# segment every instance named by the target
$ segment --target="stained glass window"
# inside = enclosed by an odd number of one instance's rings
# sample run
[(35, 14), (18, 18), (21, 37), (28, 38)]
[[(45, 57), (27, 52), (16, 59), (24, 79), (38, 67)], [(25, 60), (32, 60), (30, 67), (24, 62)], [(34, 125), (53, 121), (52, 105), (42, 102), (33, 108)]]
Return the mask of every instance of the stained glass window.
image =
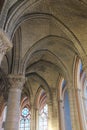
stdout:
[(48, 108), (47, 104), (43, 107), (44, 108), (40, 110), (39, 115), (39, 130), (48, 130)]
[(84, 107), (86, 115), (86, 120), (87, 118), (87, 81), (85, 81), (84, 84), (84, 95), (83, 95)]
[(65, 124), (65, 130), (72, 130), (71, 122), (70, 111), (69, 101), (68, 92), (69, 91), (65, 90), (64, 95), (64, 110)]
[(30, 112), (28, 108), (24, 108), (22, 111), (21, 115), (20, 124), (20, 130), (30, 130), (30, 116), (31, 116)]

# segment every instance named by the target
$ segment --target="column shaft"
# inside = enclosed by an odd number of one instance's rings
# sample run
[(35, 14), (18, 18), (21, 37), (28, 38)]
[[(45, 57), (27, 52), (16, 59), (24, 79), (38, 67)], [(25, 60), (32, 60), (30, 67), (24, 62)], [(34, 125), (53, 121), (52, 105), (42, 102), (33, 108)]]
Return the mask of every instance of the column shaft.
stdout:
[(55, 88), (51, 88), (52, 93), (52, 97), (51, 101), (48, 101), (47, 105), (48, 103), (48, 130), (60, 130), (59, 121), (59, 112), (58, 114), (59, 110), (58, 105), (57, 96), (56, 89)]
[(53, 130), (52, 127), (52, 103), (48, 103), (48, 130)]
[(59, 130), (59, 118), (58, 111), (59, 113), (58, 107), (58, 103), (57, 98), (56, 89), (52, 89), (52, 96), (53, 100), (51, 101), (53, 101), (52, 114), (52, 126), (53, 130)]
[(19, 126), (19, 122), (20, 112), (20, 104), (21, 90), (19, 89), (10, 89), (8, 101), (7, 115), (5, 127), (5, 130), (18, 130)]
[(31, 126), (30, 124), (31, 130), (35, 130), (36, 125), (35, 124), (35, 108), (32, 104), (31, 109)]
[(69, 85), (68, 92), (69, 97), (70, 111), (71, 118), (72, 130), (81, 130), (80, 127), (78, 115), (78, 113), (76, 101), (75, 90), (72, 85)]
[(36, 117), (35, 115), (36, 122), (36, 126), (35, 130), (39, 130), (39, 111), (40, 110), (36, 109), (35, 113)]
[(59, 116), (60, 118), (59, 120), (60, 124), (59, 122), (60, 126), (59, 124), (60, 130), (65, 130), (65, 126), (64, 113), (64, 105), (63, 100), (59, 100)]
[(19, 124), (20, 110), (20, 103), (21, 93), (23, 86), (25, 82), (25, 78), (23, 76), (19, 75), (10, 75), (9, 77), (10, 87), (8, 99), (7, 110), (6, 122), (5, 126), (5, 130), (18, 130), (19, 128)]

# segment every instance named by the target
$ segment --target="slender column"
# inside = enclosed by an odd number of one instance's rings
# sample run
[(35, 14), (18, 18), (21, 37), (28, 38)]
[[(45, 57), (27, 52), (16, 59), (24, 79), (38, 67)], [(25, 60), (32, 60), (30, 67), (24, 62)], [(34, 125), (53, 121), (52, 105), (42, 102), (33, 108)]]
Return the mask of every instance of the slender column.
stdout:
[(31, 127), (30, 125), (31, 129), (31, 130), (35, 130), (35, 106), (33, 105), (31, 105), (31, 125), (30, 123)]
[(50, 103), (52, 102), (48, 103), (48, 130), (53, 130), (52, 123), (52, 103)]
[(35, 115), (36, 119), (35, 117), (36, 121), (36, 126), (35, 130), (39, 130), (39, 111), (40, 110), (36, 109), (35, 113), (36, 117)]
[(7, 115), (6, 119), (5, 130), (18, 130), (19, 128), (19, 124), (20, 110), (20, 101), (22, 89), (25, 82), (25, 77), (20, 75), (10, 75), (9, 78), (10, 86), (8, 99), (7, 110)]
[(53, 103), (52, 112), (52, 130), (59, 130), (59, 121), (58, 108), (58, 103), (57, 98), (56, 89), (53, 88), (52, 91), (52, 99)]
[(59, 122), (60, 125), (59, 127), (60, 129), (61, 130), (65, 130), (65, 126), (64, 117), (64, 103), (62, 99), (61, 98), (58, 102), (59, 108), (59, 113), (60, 121), (59, 119), (60, 124)]
[(12, 44), (6, 35), (1, 29), (0, 31), (0, 65), (1, 65), (2, 60), (7, 51), (11, 49), (12, 48)]
[(56, 89), (55, 88), (51, 88), (52, 94), (51, 100), (50, 98), (47, 102), (48, 106), (48, 130), (60, 130), (59, 125), (59, 117), (58, 113), (59, 109), (58, 111), (58, 105), (57, 96)]
[(74, 88), (72, 83), (70, 82), (68, 82), (68, 87), (69, 85), (68, 90), (69, 100), (70, 108), (71, 122), (72, 126), (72, 130), (81, 130), (80, 127), (78, 115), (78, 113), (76, 101), (75, 88)]
[(87, 123), (85, 117), (84, 110), (84, 106), (83, 102), (81, 89), (77, 88), (76, 91), (77, 101), (79, 114), (79, 117), (81, 130), (86, 130), (87, 128)]

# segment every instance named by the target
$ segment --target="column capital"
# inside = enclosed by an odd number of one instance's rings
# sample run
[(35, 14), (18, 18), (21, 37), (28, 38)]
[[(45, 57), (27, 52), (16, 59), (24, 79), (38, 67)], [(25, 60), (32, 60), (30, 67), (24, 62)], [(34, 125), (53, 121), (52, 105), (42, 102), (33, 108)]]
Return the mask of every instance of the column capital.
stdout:
[(4, 31), (0, 29), (0, 64), (1, 64), (3, 57), (6, 53), (6, 52), (12, 48), (12, 44), (8, 38), (8, 37), (5, 32), (2, 32)]
[(25, 82), (25, 76), (21, 75), (9, 75), (8, 77), (10, 85), (10, 89), (13, 88), (13, 89), (17, 88), (18, 89), (22, 89)]
[(0, 29), (0, 53), (4, 54), (3, 55), (9, 50), (12, 48), (12, 44), (7, 35), (4, 31)]

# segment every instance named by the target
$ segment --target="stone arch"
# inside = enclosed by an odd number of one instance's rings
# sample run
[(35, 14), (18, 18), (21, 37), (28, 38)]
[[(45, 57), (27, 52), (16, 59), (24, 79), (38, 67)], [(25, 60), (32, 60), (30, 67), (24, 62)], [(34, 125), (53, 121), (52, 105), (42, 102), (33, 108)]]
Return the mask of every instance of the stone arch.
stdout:
[(82, 96), (81, 92), (82, 94), (82, 90), (81, 86), (83, 86), (83, 84), (85, 77), (85, 72), (83, 71), (82, 64), (80, 57), (79, 57), (76, 55), (75, 57), (73, 69), (73, 73), (74, 85), (76, 100), (78, 113), (78, 117), (79, 119), (81, 129), (83, 129), (85, 126), (83, 122), (84, 118), (83, 117), (83, 110), (82, 100)]
[[(84, 54), (84, 51), (80, 43), (80, 42), (72, 31), (58, 18), (52, 15), (53, 14), (45, 13), (27, 13), (27, 16), (26, 13), (23, 15), (21, 12), (22, 11), (24, 10), (22, 10), (24, 5), (22, 5), (17, 11), (15, 10), (13, 11), (13, 15), (11, 15), (11, 16), (7, 21), (5, 27), (5, 31), (8, 32), (10, 38), (12, 39), (13, 36), (12, 36), (17, 28), (20, 27), (18, 26), (22, 24), (21, 23), (29, 19), (35, 18), (39, 18), (42, 17), (43, 19), (50, 18), (48, 19), (53, 19), (57, 23), (59, 28), (64, 32), (73, 43), (74, 45), (77, 49), (79, 53), (80, 54)], [(28, 4), (30, 3), (25, 3), (25, 5)], [(12, 25), (13, 27), (15, 29), (12, 29)], [(25, 11), (26, 12), (26, 10), (24, 7)], [(22, 14), (22, 16), (20, 15)], [(79, 51), (78, 49), (79, 47)], [(18, 18), (20, 19), (17, 19)], [(16, 26), (13, 26), (14, 25)], [(10, 30), (12, 31), (9, 31)]]
[[(62, 59), (49, 49), (48, 49), (46, 45), (46, 48), (40, 48), (41, 45), (39, 45), (45, 43), (44, 44), (46, 43), (46, 39), (49, 38), (51, 40), (50, 38), (54, 37), (55, 38), (57, 39), (57, 37), (56, 35), (55, 37), (53, 36), (48, 37), (50, 36), (46, 37), (45, 39), (41, 39), (40, 41), (35, 43), (33, 46), (33, 47), (30, 48), (24, 57), (22, 61), (21, 72), (24, 73), (25, 73), (26, 67), (30, 64), (28, 63), (32, 61), (30, 61), (34, 56), (39, 55), (39, 52), (41, 54), (42, 52), (42, 56), (43, 57), (43, 55), (44, 55), (48, 54), (46, 55), (51, 56), (49, 57), (51, 58), (46, 60), (49, 61), (55, 65), (60, 66), (58, 67), (62, 68), (62, 71), (65, 78), (67, 77), (71, 77), (71, 76), (68, 72), (67, 68), (63, 60), (64, 59)], [(41, 59), (40, 60), (43, 59), (43, 58), (39, 58)], [(58, 37), (59, 38), (61, 39), (61, 37)], [(52, 57), (52, 60), (49, 60), (51, 59)], [(63, 40), (65, 40), (64, 38)], [(39, 59), (37, 60), (39, 61)], [(39, 46), (39, 49), (38, 47)], [(67, 75), (69, 76), (66, 76)]]
[(30, 108), (30, 103), (28, 97), (23, 97), (21, 101), (20, 107), (20, 111), (22, 111), (22, 109), (26, 106), (29, 110)]
[(49, 92), (49, 100), (51, 97), (51, 93), (48, 83), (42, 78), (44, 77), (42, 77), (35, 72), (33, 72), (27, 75), (28, 79), (29, 78), (33, 77), (36, 81), (38, 81), (43, 89), (47, 92)]
[(43, 90), (44, 90), (47, 96), (47, 102), (50, 98), (51, 93), (50, 95), (48, 90), (48, 92), (47, 93), (46, 89), (42, 89), (41, 86), (40, 86), (37, 91), (35, 97), (34, 103), (36, 108), (38, 109), (39, 107), (39, 100), (41, 99), (39, 99)]
[(81, 59), (77, 56), (75, 56), (74, 64), (73, 69), (74, 85), (77, 90), (79, 88), (80, 90), (80, 78), (81, 76), (80, 75), (82, 70), (82, 66)]

